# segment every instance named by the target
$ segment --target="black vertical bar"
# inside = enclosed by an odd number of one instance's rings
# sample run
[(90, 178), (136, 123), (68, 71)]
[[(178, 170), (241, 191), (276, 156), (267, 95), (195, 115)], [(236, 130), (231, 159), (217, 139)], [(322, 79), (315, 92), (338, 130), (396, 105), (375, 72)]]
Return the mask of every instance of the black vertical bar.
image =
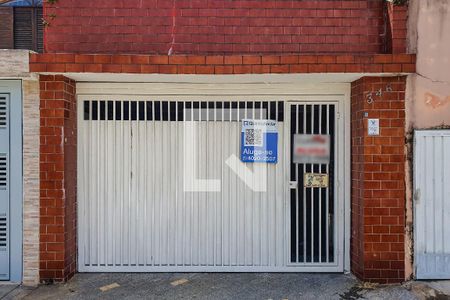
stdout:
[(129, 101), (124, 101), (123, 104), (123, 120), (128, 120), (130, 119), (129, 112), (130, 108), (129, 107)]
[(178, 116), (177, 117), (177, 121), (183, 121), (184, 119), (184, 102), (181, 101), (177, 103), (178, 107), (178, 113), (177, 111)]
[[(306, 200), (306, 224), (305, 228), (306, 232), (306, 239), (305, 243), (306, 251), (306, 261), (313, 262), (313, 254), (311, 250), (312, 238), (311, 229), (312, 231), (312, 189), (307, 187), (304, 196)], [(305, 134), (312, 134), (313, 130), (311, 122), (312, 120), (312, 105), (306, 105), (306, 123)], [(305, 164), (305, 173), (312, 173), (312, 168), (311, 164)]]
[(83, 108), (84, 114), (84, 120), (90, 120), (90, 105), (89, 101), (85, 101), (83, 102), (84, 110)]
[[(313, 246), (314, 250), (313, 257), (315, 262), (319, 262), (319, 236), (320, 238), (319, 219), (320, 214), (319, 205), (319, 200), (318, 202), (320, 192), (320, 188), (312, 188), (314, 202), (312, 204), (314, 208), (313, 220), (314, 220), (313, 224), (314, 244)], [(314, 118), (313, 127), (313, 134), (320, 134), (320, 105), (313, 105), (313, 114)], [(320, 164), (313, 164), (313, 173), (319, 173), (320, 169)]]
[(134, 101), (129, 102), (131, 103), (131, 120), (135, 121), (136, 119), (137, 121), (137, 103), (138, 102)]
[[(327, 188), (320, 189), (321, 197), (321, 208), (322, 206), (321, 215), (321, 258), (322, 262), (326, 262), (327, 256), (327, 251), (326, 247), (327, 239), (327, 231), (328, 229), (326, 225), (326, 221), (328, 217), (328, 213), (326, 207), (328, 199), (326, 198), (327, 194)], [(321, 134), (327, 134), (327, 105), (321, 105)], [(326, 173), (326, 166), (324, 163), (321, 167), (320, 173)]]
[(279, 101), (278, 104), (278, 116), (277, 120), (280, 122), (283, 122), (284, 120), (284, 101)]
[[(306, 229), (304, 225), (304, 220), (303, 218), (305, 210), (304, 200), (306, 196), (304, 192), (304, 163), (297, 165), (298, 175), (299, 201), (299, 208), (298, 212), (300, 221), (299, 222), (299, 251), (300, 261), (305, 262), (306, 258), (304, 254), (304, 250), (306, 246), (306, 241), (304, 235)], [(298, 118), (299, 130), (299, 134), (305, 134), (305, 128), (304, 124), (305, 118), (305, 105), (303, 104), (299, 106)]]
[(334, 156), (335, 142), (334, 140), (335, 136), (335, 105), (330, 105), (329, 108), (330, 109), (329, 114), (329, 123), (330, 145), (330, 155), (329, 178), (329, 211), (330, 219), (329, 224), (330, 228), (329, 235), (329, 256), (330, 262), (333, 262), (335, 257), (334, 248), (334, 231), (335, 221), (334, 202), (335, 194), (334, 190), (335, 190), (334, 184), (335, 178), (334, 174), (335, 170), (335, 154)]
[(116, 113), (115, 120), (122, 120), (122, 101), (116, 101), (115, 103), (116, 109)]
[(92, 116), (91, 120), (98, 120), (98, 101), (93, 101), (91, 102), (92, 106)]
[[(291, 207), (290, 212), (290, 229), (291, 235), (290, 237), (291, 241), (291, 245), (290, 249), (291, 253), (291, 262), (296, 262), (298, 259), (296, 250), (299, 245), (299, 241), (297, 241), (297, 231), (296, 222), (297, 218), (298, 210), (296, 199), (296, 189), (290, 189), (290, 203)], [(290, 137), (290, 143), (291, 147), (290, 156), (290, 181), (296, 181), (295, 172), (297, 167), (293, 160), (293, 151), (294, 135), (296, 134), (297, 114), (297, 106), (294, 104), (290, 105), (291, 111), (290, 118), (291, 116)]]
[(100, 120), (105, 120), (106, 118), (106, 103), (105, 101), (101, 101), (99, 102), (100, 106), (99, 104), (100, 116)]
[(139, 120), (145, 120), (145, 102), (141, 101), (138, 102), (139, 108)]
[(176, 108), (176, 102), (172, 101), (171, 101), (169, 105), (170, 109), (170, 112), (169, 121), (176, 121), (176, 113), (177, 115)]
[(269, 117), (268, 114), (268, 110), (269, 106), (267, 101), (265, 101), (262, 103), (263, 113), (263, 117), (261, 118), (266, 119), (270, 118)]
[(277, 105), (275, 101), (271, 101), (270, 104), (270, 117), (269, 115), (270, 120), (277, 120), (277, 112), (276, 114), (277, 108), (276, 110), (277, 106)]
[(154, 117), (155, 121), (161, 121), (161, 102), (159, 101), (155, 101), (154, 104)]
[(169, 106), (168, 101), (162, 101), (162, 121), (168, 121), (169, 119)]
[(112, 101), (108, 101), (107, 104), (108, 111), (108, 115), (107, 119), (110, 120), (114, 120), (114, 102)]

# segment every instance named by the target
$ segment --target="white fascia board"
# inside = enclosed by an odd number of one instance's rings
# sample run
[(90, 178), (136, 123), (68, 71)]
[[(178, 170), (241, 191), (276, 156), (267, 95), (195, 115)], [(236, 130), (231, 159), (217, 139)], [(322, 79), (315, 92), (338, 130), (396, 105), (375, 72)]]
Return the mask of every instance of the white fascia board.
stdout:
[(78, 82), (144, 82), (167, 83), (248, 83), (293, 83), (297, 82), (306, 83), (349, 83), (366, 76), (385, 77), (408, 75), (407, 73), (335, 73), (289, 74), (241, 74), (219, 75), (183, 74), (137, 74), (115, 73), (41, 73), (51, 75), (56, 74), (60, 74), (70, 78)]

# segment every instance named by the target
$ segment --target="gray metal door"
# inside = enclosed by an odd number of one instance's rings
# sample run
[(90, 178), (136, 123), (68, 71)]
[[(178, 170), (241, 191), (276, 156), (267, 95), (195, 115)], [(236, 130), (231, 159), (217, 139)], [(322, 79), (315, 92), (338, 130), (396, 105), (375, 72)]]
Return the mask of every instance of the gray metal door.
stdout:
[(423, 130), (415, 132), (414, 176), (414, 187), (415, 191), (414, 200), (415, 261), (416, 279), (450, 279), (450, 130)]
[(0, 80), (0, 280), (7, 280), (19, 283), (22, 279), (22, 203), (23, 199), (22, 176), (22, 90), (20, 80)]
[(10, 261), (9, 256), (9, 211), (10, 198), (9, 193), (9, 168), (10, 138), (9, 114), (10, 100), (9, 94), (0, 94), (0, 280), (9, 280)]

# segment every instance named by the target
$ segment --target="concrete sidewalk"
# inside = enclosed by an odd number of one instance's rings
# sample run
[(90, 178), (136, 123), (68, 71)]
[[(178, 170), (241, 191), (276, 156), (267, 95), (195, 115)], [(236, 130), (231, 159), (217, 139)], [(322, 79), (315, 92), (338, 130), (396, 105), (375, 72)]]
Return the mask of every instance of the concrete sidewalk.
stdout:
[(321, 299), (450, 299), (450, 297), (443, 294), (438, 290), (446, 290), (450, 296), (450, 281), (432, 283), (412, 282), (402, 285), (379, 286), (360, 282), (351, 275), (337, 274), (274, 273), (90, 273), (76, 274), (74, 278), (65, 284), (42, 285), (34, 289), (11, 285), (0, 286), (1, 299), (120, 299)]

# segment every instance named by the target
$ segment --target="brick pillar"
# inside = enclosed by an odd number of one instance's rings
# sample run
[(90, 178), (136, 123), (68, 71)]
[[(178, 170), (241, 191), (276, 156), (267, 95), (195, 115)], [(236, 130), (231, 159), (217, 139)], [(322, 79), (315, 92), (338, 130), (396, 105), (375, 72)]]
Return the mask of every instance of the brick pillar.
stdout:
[[(383, 283), (403, 282), (405, 275), (404, 247), (405, 229), (405, 163), (406, 159), (405, 150), (405, 77), (364, 77), (352, 83), (351, 105), (352, 109), (352, 166), (351, 259), (352, 272), (362, 280)], [(367, 118), (380, 118), (380, 136), (371, 136), (367, 135)], [(373, 103), (368, 104), (368, 93), (372, 93)], [(383, 95), (378, 97), (375, 93), (381, 89)], [(386, 91), (389, 85), (392, 91)]]
[(75, 273), (76, 269), (76, 139), (76, 115), (75, 82), (63, 76), (57, 75), (41, 76), (40, 81), (40, 191), (40, 281), (66, 281)]
[(392, 3), (387, 3), (388, 19), (389, 17), (388, 30), (390, 35), (390, 39), (389, 44), (390, 52), (394, 54), (406, 53), (407, 45), (407, 27), (408, 7), (406, 4), (402, 5), (395, 5)]

